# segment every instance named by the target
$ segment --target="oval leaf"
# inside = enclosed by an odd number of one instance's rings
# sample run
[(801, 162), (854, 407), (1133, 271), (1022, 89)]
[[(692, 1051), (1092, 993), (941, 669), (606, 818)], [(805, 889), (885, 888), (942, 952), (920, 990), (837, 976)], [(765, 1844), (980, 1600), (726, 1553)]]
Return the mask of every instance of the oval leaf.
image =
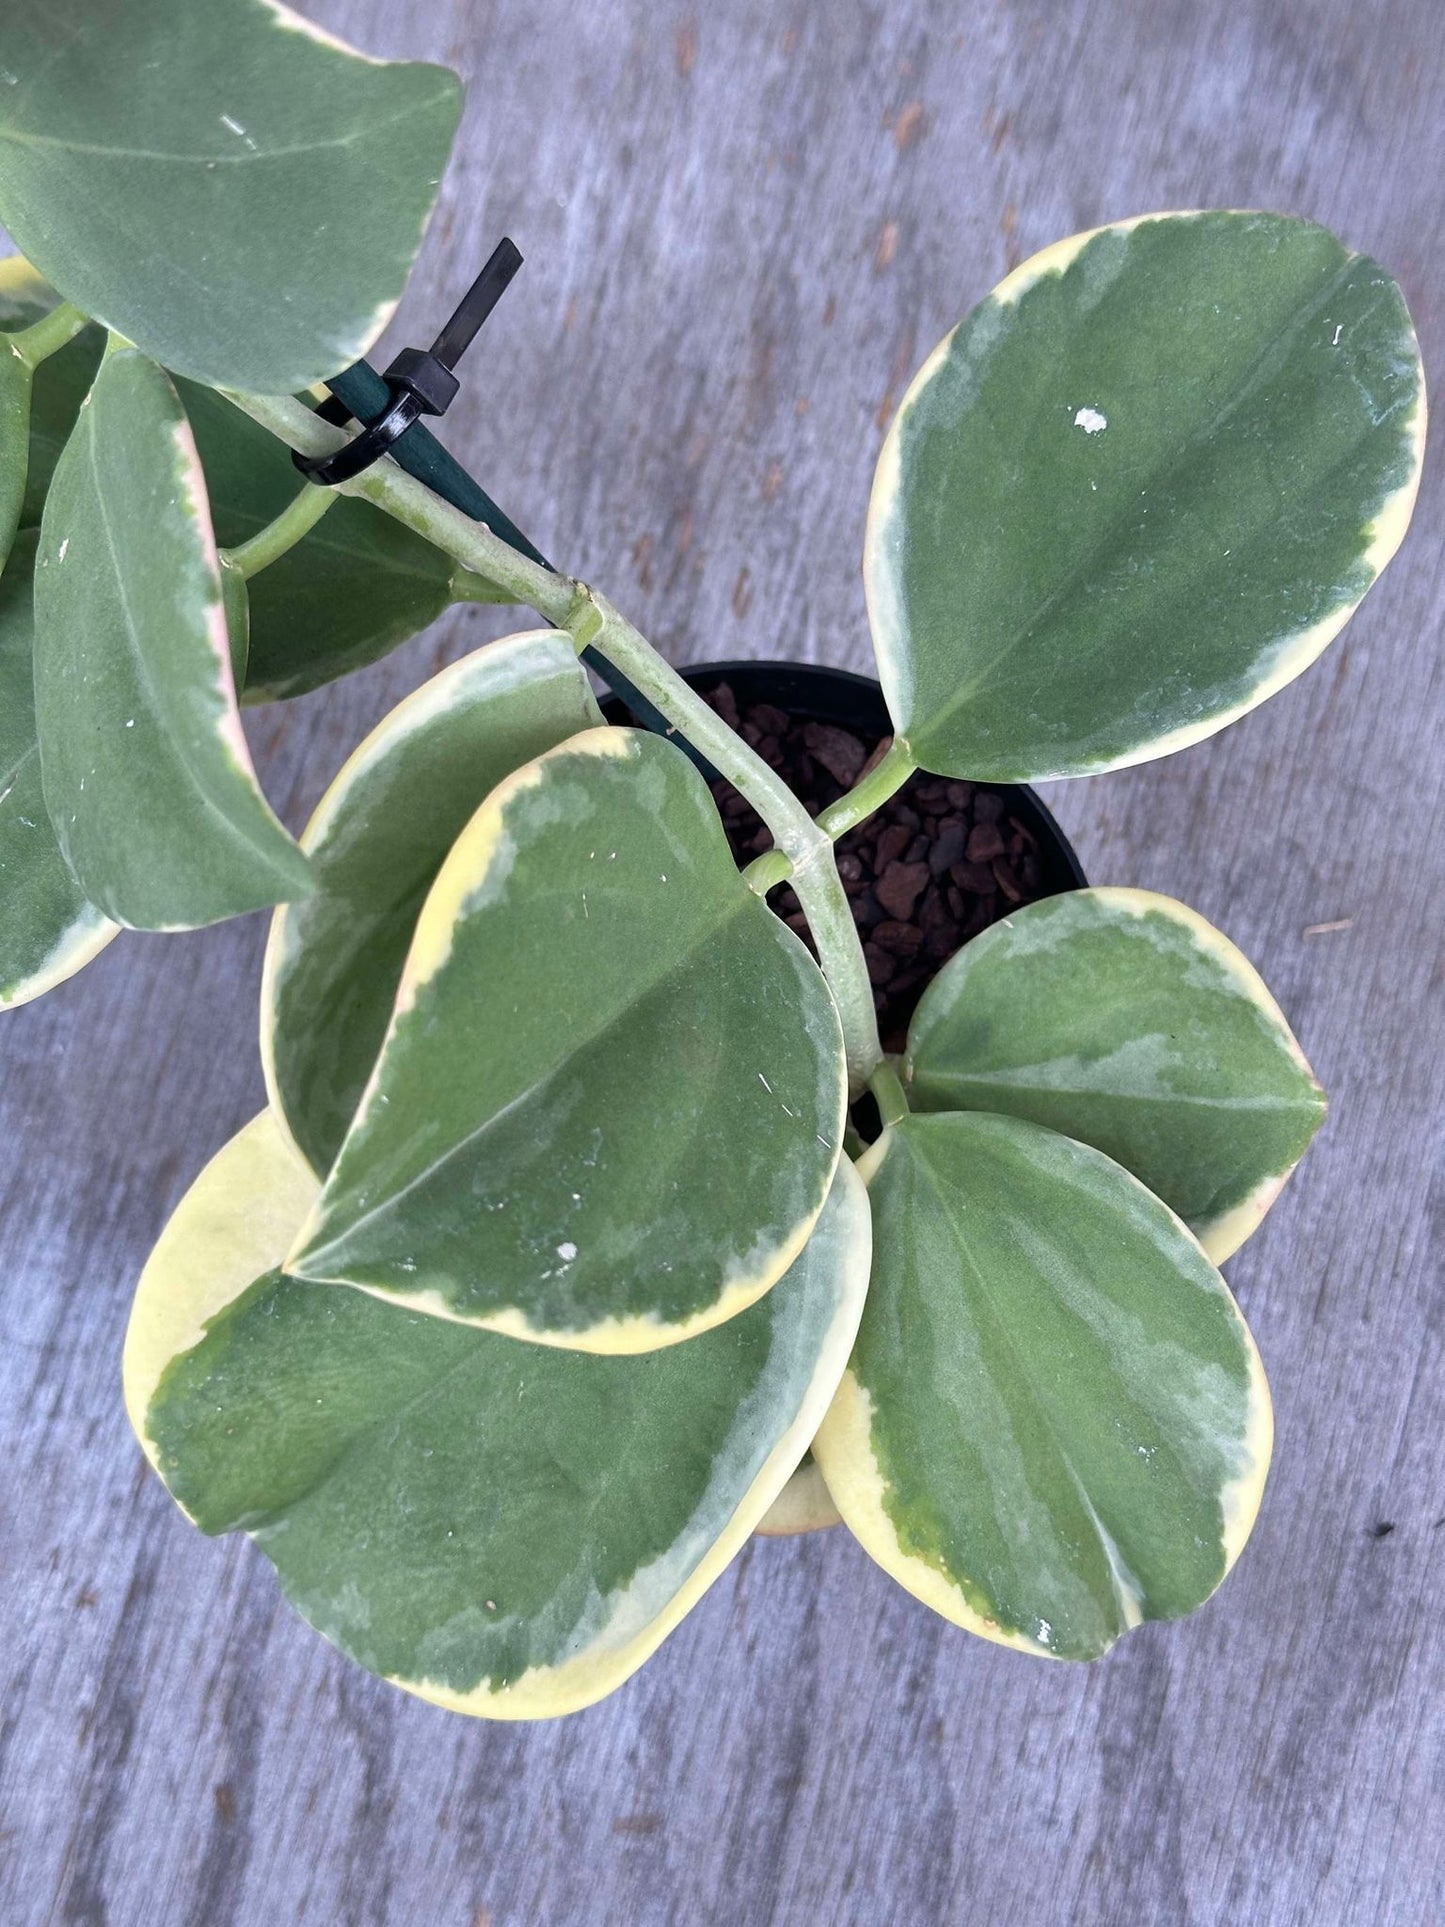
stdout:
[(335, 1159), (385, 1036), (418, 913), (446, 855), (474, 812), (502, 779), (552, 746), (602, 721), (569, 636), (538, 631), (493, 644), (450, 666), (391, 712), (351, 756), (323, 798), (302, 839), (316, 886), (310, 899), (277, 911), (267, 951), (261, 999), (261, 1044), (272, 1108), (304, 1158), (323, 1177)]
[(769, 1289), (801, 1249), (825, 1198), (840, 1151), (846, 1090), (839, 1019), (822, 977), (804, 948), (739, 877), (706, 784), (676, 746), (632, 730), (597, 728), (536, 760), (494, 790), (451, 852), (422, 910), (382, 1055), (319, 1203), (287, 1265), (305, 1277), (357, 1284), (439, 1314), (551, 1343), (604, 1351), (648, 1351), (728, 1319)]
[(194, 927), (302, 894), (310, 886), (306, 861), (268, 807), (255, 781), (236, 703), (218, 564), (194, 442), (173, 387), (163, 372), (134, 349), (108, 354), (55, 474), (43, 519), (36, 587), (35, 695), (46, 803), (62, 849), (86, 895), (118, 923), (153, 929)]
[(1026, 261), (942, 343), (910, 386), (881, 453), (869, 513), (865, 566), (870, 615), (890, 712), (916, 761), (933, 772), (1011, 782), (1075, 775), (1147, 761), (1208, 736), (1298, 676), (1337, 633), (1398, 546), (1412, 511), (1424, 442), (1425, 400), (1417, 345), (1402, 295), (1384, 270), (1312, 224), (1271, 215), (1218, 211), (1147, 218), (1078, 235)]
[(0, 216), (27, 256), (65, 296), (171, 368), (212, 384), (285, 393), (331, 375), (364, 353), (389, 321), (423, 232), (457, 122), (461, 96), (456, 75), (436, 66), (374, 61), (355, 53), (272, 0), (158, 0), (104, 8), (91, 0), (51, 0), (6, 22), (6, 85), (0, 91)]
[(144, 1448), (180, 1505), (207, 1532), (246, 1529), (275, 1564), (287, 1597), (311, 1624), (361, 1664), (424, 1698), (459, 1711), (502, 1719), (572, 1712), (615, 1690), (651, 1653), (731, 1560), (781, 1489), (840, 1377), (861, 1313), (870, 1249), (867, 1194), (845, 1159), (810, 1243), (772, 1293), (723, 1330), (644, 1358), (601, 1358), (530, 1345), (384, 1305), (368, 1295), (297, 1283), (274, 1268), (315, 1189), (264, 1114), (213, 1160), (176, 1212), (140, 1280), (123, 1362), (127, 1407)]
[(1223, 1262), (1261, 1222), (1324, 1117), (1326, 1099), (1276, 1003), (1248, 961), (1223, 935), (1183, 904), (1146, 891), (1090, 888), (1047, 899), (1013, 914), (966, 945), (930, 985), (910, 1025), (906, 1073), (916, 1109), (986, 1111), (1022, 1117), (1092, 1145), (1123, 1165), (1185, 1220), (1215, 1264)]
[(0, 1009), (26, 1004), (75, 973), (111, 941), (119, 929), (84, 898), (59, 849), (43, 800), (34, 711), (32, 583), (36, 534), (22, 532), (0, 584)]
[[(294, 547), (249, 580), (250, 638), (243, 701), (252, 704), (302, 694), (376, 660), (435, 620), (453, 601), (454, 560), (371, 504), (353, 497), (340, 497)], [(300, 480), (285, 446), (215, 391), (182, 380), (177, 385), (195, 437), (206, 479), (217, 540), (225, 549), (239, 547), (279, 514), (296, 495)]]
[[(20, 527), (37, 527), (54, 469), (92, 383), (105, 345), (104, 329), (92, 324), (60, 349), (43, 359), (34, 369), (31, 387), (28, 449)], [(12, 256), (0, 261), (0, 328), (15, 332), (45, 317), (58, 303), (59, 297), (24, 257)]]
[(935, 1611), (986, 1638), (1049, 1657), (1094, 1658), (1140, 1621), (1184, 1615), (1216, 1589), (1248, 1537), (1260, 1500), (1273, 1438), (1268, 1389), (1253, 1341), (1221, 1277), (1169, 1209), (1103, 1154), (1022, 1120), (976, 1115), (910, 1116), (868, 1154), (876, 1255), (863, 1323), (850, 1367), (813, 1447), (841, 1516), (874, 1559)]

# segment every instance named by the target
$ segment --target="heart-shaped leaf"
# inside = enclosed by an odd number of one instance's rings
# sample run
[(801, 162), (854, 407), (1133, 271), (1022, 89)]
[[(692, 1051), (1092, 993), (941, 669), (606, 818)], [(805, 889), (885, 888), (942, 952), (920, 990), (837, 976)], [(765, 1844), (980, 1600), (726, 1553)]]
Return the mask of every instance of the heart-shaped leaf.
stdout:
[(1384, 270), (1313, 224), (1272, 215), (1217, 211), (1154, 217), (1073, 237), (1023, 263), (930, 357), (905, 396), (880, 457), (869, 514), (865, 569), (871, 621), (891, 716), (916, 761), (935, 773), (1011, 781), (1081, 774), (1145, 761), (1204, 738), (1285, 686), (1332, 640), (1398, 546), (1412, 511), (1423, 448), (1426, 406), (1417, 345), (1402, 295)]
[(402, 290), (445, 164), (460, 109), (460, 83), (442, 67), (371, 61), (270, 0), (131, 0), (123, 7), (90, 0), (48, 0), (7, 20), (0, 106), (0, 216), (24, 252), (64, 296), (170, 368), (216, 385), (291, 393), (334, 373), (365, 352), (386, 325)]
[[(20, 527), (38, 527), (54, 468), (92, 383), (105, 345), (104, 330), (92, 323), (63, 347), (38, 362), (32, 377), (29, 420), (29, 439)], [(0, 261), (0, 328), (14, 332), (31, 325), (51, 312), (60, 300), (55, 292), (23, 257), (13, 255)]]
[(1269, 1394), (1254, 1343), (1224, 1282), (1179, 1220), (1135, 1179), (1099, 1152), (1020, 1119), (957, 1114), (907, 1117), (868, 1154), (875, 1255), (864, 1319), (850, 1367), (813, 1447), (842, 1517), (874, 1559), (927, 1605), (971, 1631), (1023, 1650), (1061, 1658), (1094, 1658), (1141, 1620), (1179, 1617), (1203, 1603), (1225, 1576), (1253, 1526), (1273, 1443)]
[(1173, 899), (1134, 889), (1077, 890), (1027, 906), (970, 941), (930, 985), (911, 1022), (906, 1072), (915, 1109), (988, 1111), (1023, 1117), (1096, 1147), (1127, 1168), (1186, 1221), (1215, 1263), (1223, 1262), (1259, 1224), (1325, 1116), (1325, 1098), (1280, 1010), (1243, 954), (1203, 919)]
[(269, 809), (255, 781), (237, 709), (219, 570), (199, 461), (178, 397), (164, 372), (133, 348), (108, 354), (55, 473), (43, 518), (35, 594), (35, 697), (45, 799), (61, 847), (85, 895), (116, 922), (153, 930), (196, 926), (302, 894), (310, 886), (306, 861)]
[(317, 1207), (287, 1262), (297, 1275), (359, 1285), (432, 1312), (547, 1342), (602, 1351), (648, 1351), (730, 1318), (768, 1289), (802, 1249), (829, 1188), (841, 1144), (846, 1087), (839, 1018), (822, 977), (804, 947), (739, 877), (707, 785), (675, 745), (633, 730), (591, 730), (521, 769), (493, 792), (454, 846), (421, 912), (383, 1052)]
[[(453, 601), (458, 567), (450, 557), (366, 501), (341, 496), (295, 546), (249, 580), (250, 646), (243, 700), (249, 704), (302, 694), (376, 660), (434, 621)], [(285, 446), (215, 391), (184, 380), (177, 384), (196, 440), (206, 478), (217, 539), (224, 548), (237, 548), (280, 513), (295, 496), (301, 481)]]
[(535, 632), (495, 643), (447, 668), (393, 710), (350, 757), (324, 797), (302, 839), (316, 886), (310, 898), (275, 913), (263, 979), (261, 1015), (262, 1052), (273, 1109), (312, 1169), (324, 1177), (335, 1159), (385, 1036), (418, 913), (446, 855), (474, 812), (502, 779), (539, 754), (602, 720), (570, 637), (556, 632)]
[(34, 712), (32, 586), (36, 533), (21, 533), (0, 584), (0, 1009), (31, 1001), (75, 973), (117, 935), (117, 927), (85, 900), (58, 847), (43, 799)]
[(646, 1357), (602, 1358), (524, 1343), (387, 1306), (367, 1294), (298, 1283), (274, 1268), (316, 1188), (263, 1114), (215, 1159), (182, 1202), (144, 1271), (123, 1361), (127, 1406), (146, 1451), (180, 1505), (207, 1532), (247, 1529), (274, 1564), (289, 1600), (317, 1629), (363, 1665), (429, 1700), (471, 1714), (510, 1719), (568, 1713), (613, 1691), (641, 1664), (723, 1570), (781, 1489), (842, 1374), (866, 1292), (870, 1240), (866, 1193), (845, 1159), (809, 1244), (771, 1293), (723, 1329)]

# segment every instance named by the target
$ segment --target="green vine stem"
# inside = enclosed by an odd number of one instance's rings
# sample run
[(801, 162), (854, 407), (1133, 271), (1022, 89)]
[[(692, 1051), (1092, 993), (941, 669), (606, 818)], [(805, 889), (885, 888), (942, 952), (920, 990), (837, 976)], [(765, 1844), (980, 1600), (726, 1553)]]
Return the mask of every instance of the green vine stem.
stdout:
[(835, 841), (875, 812), (907, 781), (917, 767), (905, 742), (895, 740), (881, 759), (853, 788), (819, 814), (818, 825), (831, 840)]
[(859, 1091), (882, 1056), (871, 984), (851, 907), (834, 865), (832, 844), (790, 788), (602, 596), (579, 585), (578, 600), (567, 625), (581, 644), (589, 644), (633, 681), (671, 725), (677, 728), (746, 799), (772, 832), (777, 846), (791, 866), (788, 874), (805, 914), (840, 1015), (851, 1086)]
[[(394, 464), (383, 461), (335, 490), (369, 500), (446, 553), (573, 636), (579, 647), (591, 646), (622, 672), (755, 808), (791, 866), (789, 875), (801, 903), (840, 1014), (852, 1088), (859, 1091), (882, 1058), (870, 981), (851, 908), (835, 868), (830, 837), (810, 816), (792, 791), (602, 596), (519, 553), (487, 527), (448, 504)], [(295, 399), (228, 391), (230, 399), (254, 420), (306, 455), (330, 454), (348, 438)]]
[(248, 580), (289, 551), (320, 519), (336, 499), (335, 492), (308, 484), (304, 485), (283, 511), (245, 542), (223, 552), (226, 561)]
[(874, 1067), (867, 1081), (868, 1088), (877, 1101), (882, 1126), (886, 1130), (903, 1121), (910, 1111), (902, 1084), (892, 1063), (886, 1059)]
[(33, 368), (62, 348), (89, 324), (90, 317), (70, 304), (61, 303), (49, 313), (29, 326), (8, 336), (11, 347)]

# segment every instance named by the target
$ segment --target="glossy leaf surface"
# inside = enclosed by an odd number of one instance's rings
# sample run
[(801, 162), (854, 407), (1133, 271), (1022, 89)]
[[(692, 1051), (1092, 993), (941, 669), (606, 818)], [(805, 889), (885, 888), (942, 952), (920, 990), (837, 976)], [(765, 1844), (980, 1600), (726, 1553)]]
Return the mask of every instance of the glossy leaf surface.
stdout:
[(302, 840), (317, 885), (309, 899), (276, 912), (262, 981), (261, 1048), (273, 1109), (312, 1168), (324, 1177), (333, 1163), (381, 1047), (421, 905), (452, 845), (489, 792), (514, 769), (602, 719), (570, 637), (539, 631), (495, 643), (448, 667), (390, 713), (350, 757), (319, 806)]
[(126, 1406), (148, 1454), (180, 1505), (207, 1532), (247, 1529), (274, 1563), (288, 1599), (316, 1628), (362, 1664), (425, 1698), (467, 1713), (510, 1719), (565, 1713), (610, 1693), (638, 1667), (718, 1576), (784, 1484), (843, 1370), (866, 1290), (870, 1238), (866, 1193), (845, 1159), (808, 1248), (769, 1295), (723, 1329), (647, 1357), (603, 1358), (527, 1344), (388, 1306), (368, 1295), (295, 1282), (273, 1268), (315, 1189), (264, 1114), (213, 1160), (176, 1212), (141, 1279), (125, 1348)]
[(876, 1253), (863, 1323), (850, 1367), (813, 1447), (842, 1518), (881, 1566), (938, 1612), (982, 1636), (1050, 1657), (1094, 1658), (1141, 1620), (1179, 1617), (1201, 1604), (1222, 1580), (1250, 1532), (1259, 1503), (1273, 1439), (1269, 1395), (1254, 1343), (1222, 1279), (1178, 1220), (1135, 1179), (1100, 1153), (1021, 1119), (961, 1114), (908, 1117), (868, 1158)]
[(888, 708), (918, 763), (936, 773), (1011, 781), (1103, 771), (1160, 756), (1209, 735), (1299, 675), (1335, 635), (1400, 543), (1413, 505), (1424, 441), (1425, 399), (1417, 345), (1402, 294), (1383, 269), (1310, 223), (1272, 215), (1218, 211), (1147, 218), (1073, 237), (1026, 261), (944, 341), (910, 386), (880, 455), (869, 516), (864, 573)]
[(1326, 1100), (1278, 1007), (1248, 961), (1220, 932), (1175, 900), (1136, 890), (1091, 888), (1046, 899), (1012, 914), (965, 945), (928, 988), (910, 1026), (907, 1072), (912, 1102), (917, 1109), (988, 1111), (1026, 1118), (1096, 1147), (1130, 1170), (1185, 1220), (1216, 1264), (1231, 1254), (1260, 1222), (1323, 1119)]
[(117, 927), (85, 900), (58, 847), (44, 803), (35, 726), (32, 664), (33, 646), (32, 581), (36, 534), (22, 532), (0, 584), (0, 1009), (27, 1003), (75, 973), (117, 934)]
[(355, 53), (272, 0), (127, 0), (123, 7), (92, 0), (48, 0), (7, 20), (0, 108), (0, 216), (26, 255), (64, 296), (171, 368), (213, 384), (289, 393), (337, 371), (366, 351), (385, 326), (405, 283), (447, 156), (460, 108), (460, 83), (447, 69), (410, 63), (384, 64)]
[[(294, 547), (249, 580), (250, 649), (243, 701), (253, 703), (300, 695), (374, 661), (434, 621), (451, 604), (456, 566), (451, 558), (366, 501), (341, 496)], [(220, 394), (184, 380), (177, 384), (197, 442), (211, 500), (217, 541), (225, 548), (239, 547), (286, 508), (302, 484), (286, 448)]]
[(106, 359), (60, 462), (44, 510), (36, 584), (35, 694), (45, 800), (61, 846), (86, 896), (118, 923), (157, 929), (197, 926), (301, 894), (309, 887), (307, 864), (257, 789), (236, 703), (218, 565), (194, 443), (172, 384), (161, 370), (134, 349), (120, 349)]
[(839, 1018), (816, 964), (738, 875), (707, 785), (676, 746), (633, 730), (594, 729), (524, 767), (494, 791), (454, 846), (421, 912), (382, 1056), (317, 1207), (287, 1265), (307, 1277), (356, 1284), (440, 1314), (553, 1343), (605, 1351), (646, 1351), (732, 1317), (768, 1289), (802, 1248), (829, 1187), (841, 1145), (845, 1084)]

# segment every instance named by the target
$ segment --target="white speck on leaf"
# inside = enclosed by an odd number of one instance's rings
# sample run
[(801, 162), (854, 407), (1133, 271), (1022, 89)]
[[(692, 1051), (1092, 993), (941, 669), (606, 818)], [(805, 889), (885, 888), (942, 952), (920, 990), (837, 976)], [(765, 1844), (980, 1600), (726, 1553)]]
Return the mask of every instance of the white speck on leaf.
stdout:
[(565, 1263), (570, 1263), (577, 1257), (578, 1247), (574, 1242), (567, 1240), (557, 1246), (557, 1255)]
[(1104, 430), (1108, 425), (1106, 416), (1098, 410), (1087, 406), (1079, 409), (1074, 416), (1074, 425), (1083, 428), (1086, 434), (1091, 436)]
[(66, 537), (61, 543), (56, 560), (63, 562), (67, 552), (70, 538)]
[(1338, 346), (1342, 332), (1343, 324), (1337, 324), (1334, 333), (1331, 346)]

